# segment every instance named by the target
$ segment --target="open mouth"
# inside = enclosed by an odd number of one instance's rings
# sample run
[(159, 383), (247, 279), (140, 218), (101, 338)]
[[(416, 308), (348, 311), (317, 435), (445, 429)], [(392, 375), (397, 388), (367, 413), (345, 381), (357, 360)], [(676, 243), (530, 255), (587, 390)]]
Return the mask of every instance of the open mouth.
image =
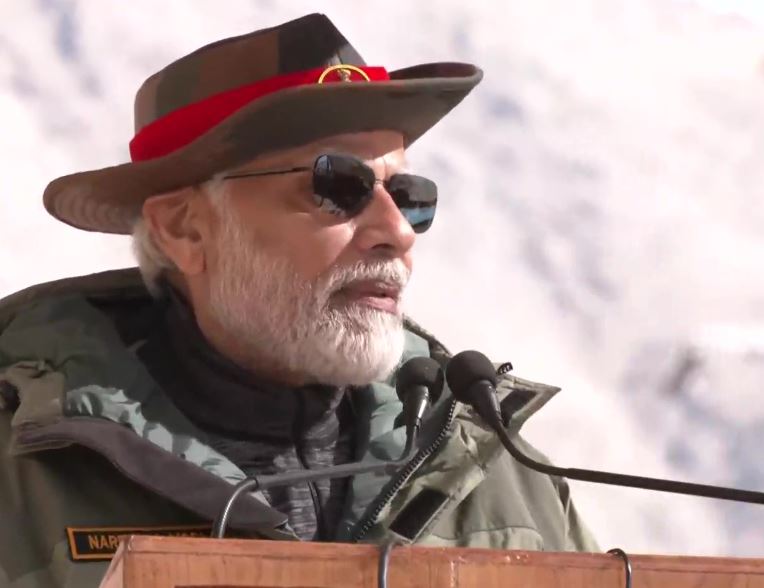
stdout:
[(399, 314), (399, 307), (401, 291), (401, 287), (386, 282), (375, 280), (365, 280), (352, 283), (344, 287), (337, 292), (345, 302), (353, 304), (359, 304), (395, 314)]

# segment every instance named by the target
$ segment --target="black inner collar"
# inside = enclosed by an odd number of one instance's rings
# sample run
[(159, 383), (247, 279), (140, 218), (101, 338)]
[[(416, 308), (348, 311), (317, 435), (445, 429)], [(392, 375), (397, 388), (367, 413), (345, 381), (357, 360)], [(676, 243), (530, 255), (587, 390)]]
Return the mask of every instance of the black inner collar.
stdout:
[(337, 387), (317, 385), (290, 387), (256, 376), (222, 355), (207, 341), (197, 324), (191, 307), (180, 294), (168, 286), (169, 294), (164, 303), (166, 307), (148, 340), (139, 350), (139, 355), (160, 385), (188, 418), (204, 429), (234, 436), (255, 437), (273, 442), (290, 442), (297, 431), (309, 436), (312, 429), (331, 417), (343, 399), (345, 390)]

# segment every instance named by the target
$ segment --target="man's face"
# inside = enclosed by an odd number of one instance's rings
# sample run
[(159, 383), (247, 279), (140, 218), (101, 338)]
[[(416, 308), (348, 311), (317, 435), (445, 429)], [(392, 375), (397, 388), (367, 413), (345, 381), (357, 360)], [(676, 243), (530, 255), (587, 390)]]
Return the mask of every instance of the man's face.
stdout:
[[(360, 385), (385, 376), (395, 367), (402, 353), (403, 335), (400, 297), (412, 267), (411, 250), (416, 234), (379, 181), (368, 205), (355, 216), (347, 217), (326, 201), (320, 204), (313, 194), (311, 171), (290, 174), (223, 180), (215, 189), (223, 193), (213, 195), (208, 233), (204, 252), (207, 310), (212, 321), (225, 332), (220, 336), (239, 348), (233, 354), (257, 371), (269, 366), (295, 381), (342, 385)], [(379, 131), (333, 137), (316, 143), (254, 160), (228, 173), (311, 167), (317, 156), (327, 153), (341, 153), (355, 156), (371, 168), (380, 181), (405, 170), (402, 136), (395, 132)]]

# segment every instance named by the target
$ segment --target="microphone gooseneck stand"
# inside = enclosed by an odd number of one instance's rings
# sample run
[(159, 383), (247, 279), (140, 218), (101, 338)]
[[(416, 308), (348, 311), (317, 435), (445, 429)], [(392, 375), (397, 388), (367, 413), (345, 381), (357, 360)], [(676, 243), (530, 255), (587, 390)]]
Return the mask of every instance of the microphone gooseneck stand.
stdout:
[(393, 461), (378, 463), (355, 463), (345, 464), (314, 470), (303, 470), (278, 474), (247, 478), (238, 483), (214, 523), (211, 536), (220, 539), (224, 538), (231, 512), (236, 503), (243, 494), (250, 491), (336, 478), (349, 477), (365, 473), (394, 474), (412, 458), (416, 452), (415, 441), (415, 434), (406, 443), (407, 448), (401, 458)]
[[(358, 475), (368, 473), (373, 473), (393, 475), (410, 461), (417, 453), (416, 441), (427, 405), (436, 403), (442, 391), (444, 378), (442, 370), (436, 361), (428, 357), (414, 357), (406, 362), (398, 371), (396, 385), (396, 392), (403, 404), (403, 414), (406, 433), (406, 441), (401, 456), (396, 460), (385, 462), (343, 464), (322, 469), (293, 471), (280, 474), (246, 478), (237, 484), (213, 525), (211, 536), (220, 539), (224, 538), (229, 519), (236, 502), (248, 491)], [(395, 545), (395, 541), (388, 541), (380, 548), (378, 570), (378, 587), (387, 588), (387, 575), (390, 553)]]
[(600, 471), (584, 469), (559, 467), (539, 462), (521, 452), (514, 443), (502, 421), (501, 410), (495, 389), (496, 377), (492, 363), (481, 353), (474, 351), (466, 351), (455, 356), (448, 365), (446, 376), (449, 385), (456, 399), (472, 407), (478, 414), (495, 432), (508, 452), (521, 464), (531, 469), (548, 475), (559, 476), (581, 481), (719, 499), (756, 504), (764, 504), (764, 493), (747, 490)]
[(400, 367), (396, 379), (396, 392), (403, 405), (403, 410), (406, 432), (405, 446), (400, 457), (396, 460), (385, 462), (343, 464), (315, 470), (300, 470), (271, 475), (248, 477), (237, 484), (213, 525), (211, 536), (215, 538), (223, 538), (233, 507), (242, 495), (249, 491), (352, 476), (368, 473), (393, 475), (412, 458), (416, 452), (416, 440), (427, 405), (436, 403), (443, 389), (444, 376), (439, 364), (432, 357), (412, 357)]
[(529, 468), (546, 474), (565, 477), (571, 479), (596, 483), (629, 487), (710, 498), (756, 504), (764, 504), (764, 493), (760, 492), (724, 487), (677, 481), (585, 469), (557, 467), (539, 462), (522, 453), (516, 446), (503, 426), (493, 427), (502, 443), (509, 453), (520, 463)]

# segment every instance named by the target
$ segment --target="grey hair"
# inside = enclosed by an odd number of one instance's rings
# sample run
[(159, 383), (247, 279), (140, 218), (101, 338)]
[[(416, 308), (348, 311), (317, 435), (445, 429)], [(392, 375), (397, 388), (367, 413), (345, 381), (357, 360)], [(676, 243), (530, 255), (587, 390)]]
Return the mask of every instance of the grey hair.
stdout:
[[(150, 294), (156, 298), (160, 298), (163, 294), (160, 284), (162, 277), (169, 271), (177, 270), (177, 266), (156, 243), (149, 226), (141, 215), (134, 223), (132, 233), (132, 250), (137, 262), (144, 283)], [(227, 201), (222, 172), (198, 187), (211, 202), (216, 210), (220, 211)]]

